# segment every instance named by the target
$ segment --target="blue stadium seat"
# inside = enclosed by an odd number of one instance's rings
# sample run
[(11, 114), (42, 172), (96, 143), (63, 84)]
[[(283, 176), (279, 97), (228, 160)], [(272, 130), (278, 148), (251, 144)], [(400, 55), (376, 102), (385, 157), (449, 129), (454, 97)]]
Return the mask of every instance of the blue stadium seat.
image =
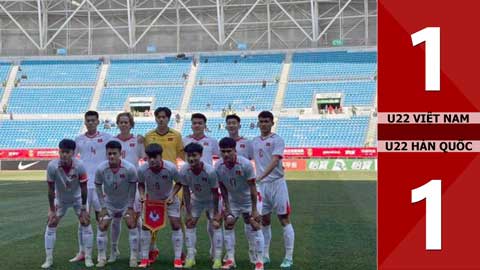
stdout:
[(196, 86), (193, 90), (190, 102), (189, 111), (202, 111), (207, 110), (206, 104), (211, 104), (210, 109), (214, 111), (220, 111), (224, 108), (227, 108), (230, 103), (235, 111), (243, 111), (248, 105), (249, 109), (254, 104), (257, 111), (266, 110), (271, 110), (277, 93), (278, 84), (267, 84), (266, 88), (262, 88), (261, 84), (245, 84), (243, 85), (222, 85), (200, 86)]
[[(222, 139), (224, 137), (228, 136), (228, 133), (224, 126), (225, 126), (225, 118), (207, 118), (207, 126), (209, 130), (206, 133), (207, 136), (212, 137), (218, 140)], [(257, 118), (246, 118), (242, 117), (241, 122), (242, 126), (240, 130), (240, 135), (246, 138), (251, 139), (259, 135), (260, 133), (258, 128), (256, 127), (253, 129), (249, 128), (251, 123), (257, 124)], [(182, 132), (182, 136), (187, 136), (192, 134), (191, 123), (190, 119), (185, 119)], [(223, 128), (219, 129), (219, 124), (223, 124)]]
[(296, 83), (290, 82), (287, 87), (283, 105), (284, 108), (306, 108), (311, 107), (313, 95), (317, 93), (342, 93), (344, 99), (343, 106), (371, 106), (373, 105), (376, 92), (376, 81), (370, 81), (342, 82), (327, 82), (305, 83)]
[(8, 110), (14, 113), (31, 114), (50, 114), (81, 113), (87, 110), (92, 98), (94, 90), (93, 88), (21, 88), (13, 88), (8, 103)]
[(111, 63), (106, 80), (107, 80), (108, 85), (155, 84), (170, 83), (182, 84), (185, 80), (182, 76), (184, 73), (189, 74), (191, 66), (191, 59), (180, 59), (178, 60), (172, 57), (168, 57), (164, 59), (129, 60), (112, 60)]
[(11, 63), (4, 62), (0, 62), (0, 81), (2, 82), (6, 80), (9, 73), (11, 67)]
[(202, 81), (207, 83), (216, 82), (259, 82), (265, 80), (268, 82), (273, 82), (280, 77), (282, 63), (285, 57), (283, 54), (266, 54), (264, 55), (248, 55), (243, 57), (239, 55), (223, 56), (202, 56), (200, 59), (200, 63), (197, 75), (197, 81)]
[(5, 139), (0, 140), (0, 149), (5, 149), (10, 148), (15, 149), (44, 148), (57, 148), (60, 140), (64, 138), (74, 139), (80, 132), (83, 124), (83, 120), (6, 120), (0, 122), (1, 130), (0, 135)]
[(11, 63), (1, 62), (0, 63), (0, 83), (2, 83), (2, 86), (0, 86), (0, 99), (3, 95), (4, 89), (3, 84), (6, 83), (7, 78), (11, 67)]
[(172, 109), (177, 109), (180, 105), (184, 90), (184, 86), (147, 86), (143, 87), (107, 87), (103, 89), (99, 103), (98, 108), (99, 111), (124, 111), (125, 103), (129, 97), (153, 97), (155, 100), (154, 108), (161, 106), (166, 106)]
[[(99, 61), (89, 60), (80, 60), (76, 61), (72, 60), (59, 61), (61, 60), (41, 61), (30, 60), (28, 61), (22, 61), (20, 66), (21, 70), (17, 74), (17, 78), (21, 80), (20, 85), (25, 86), (39, 85), (76, 86), (93, 86), (96, 82), (101, 64)], [(26, 79), (21, 79), (25, 75)]]
[(310, 81), (330, 79), (340, 79), (344, 80), (351, 79), (360, 79), (371, 78), (374, 76), (377, 69), (377, 52), (356, 52), (338, 51), (336, 52), (325, 52), (303, 53), (294, 53), (292, 60), (292, 64), (289, 76), (289, 81)]
[(298, 118), (288, 117), (280, 119), (277, 133), (285, 139), (285, 145), (292, 147), (360, 147), (364, 146), (369, 120), (369, 116), (363, 116), (359, 117), (353, 117), (350, 119), (329, 119), (301, 120)]
[[(146, 121), (148, 122), (142, 121), (143, 122), (135, 121), (135, 126), (131, 131), (132, 134), (139, 135), (139, 134), (143, 136), (149, 131), (156, 128), (157, 124), (153, 121)], [(108, 133), (115, 136), (119, 134), (121, 132), (120, 131), (117, 126), (106, 129), (103, 124), (100, 124), (98, 128), (100, 131)], [(175, 124), (173, 117), (169, 123), (169, 128), (174, 128)]]

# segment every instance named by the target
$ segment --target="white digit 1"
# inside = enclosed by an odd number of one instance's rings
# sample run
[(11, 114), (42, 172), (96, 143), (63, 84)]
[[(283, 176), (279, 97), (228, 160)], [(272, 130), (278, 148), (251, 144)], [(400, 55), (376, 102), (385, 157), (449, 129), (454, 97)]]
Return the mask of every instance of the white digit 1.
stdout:
[(440, 27), (427, 27), (411, 35), (413, 46), (415, 46), (424, 42), (425, 42), (425, 91), (440, 91)]
[(441, 250), (441, 180), (432, 180), (427, 183), (411, 191), (411, 202), (414, 203), (422, 201), (424, 199), (426, 199), (426, 250)]

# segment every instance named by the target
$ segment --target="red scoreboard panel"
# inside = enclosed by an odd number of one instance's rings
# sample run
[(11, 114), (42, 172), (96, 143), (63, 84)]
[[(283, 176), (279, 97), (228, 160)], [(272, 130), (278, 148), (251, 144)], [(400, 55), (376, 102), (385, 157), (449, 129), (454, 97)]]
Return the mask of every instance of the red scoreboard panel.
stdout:
[(480, 1), (469, 0), (455, 1), (412, 0), (378, 0), (378, 7), (378, 170), (378, 269), (480, 269), (480, 155), (480, 67), (480, 38), (477, 20), (480, 16)]

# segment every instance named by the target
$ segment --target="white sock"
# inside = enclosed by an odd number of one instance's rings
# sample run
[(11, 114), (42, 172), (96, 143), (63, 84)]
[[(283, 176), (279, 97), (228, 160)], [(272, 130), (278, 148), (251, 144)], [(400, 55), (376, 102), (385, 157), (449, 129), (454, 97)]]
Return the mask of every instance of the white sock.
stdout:
[(84, 244), (85, 257), (90, 258), (92, 257), (93, 241), (93, 230), (91, 225), (87, 225), (89, 226), (83, 226), (81, 227), (82, 233), (82, 241)]
[(210, 221), (211, 220), (207, 220), (207, 232), (209, 237), (210, 245), (210, 255), (213, 256), (214, 256), (215, 249), (214, 236), (214, 230), (213, 226)]
[(141, 256), (142, 237), (142, 219), (140, 218), (138, 218), (137, 223), (137, 227), (139, 239), (138, 244), (138, 250)]
[(193, 229), (186, 228), (186, 244), (188, 256), (188, 258), (193, 259), (195, 256), (196, 236), (196, 228), (191, 228)]
[(173, 246), (175, 259), (181, 259), (181, 256), (183, 244), (183, 234), (181, 229), (177, 230), (173, 230), (172, 233), (172, 244)]
[(214, 229), (213, 241), (214, 243), (214, 259), (221, 259), (223, 246), (223, 238), (222, 229), (220, 228), (218, 229)]
[(285, 250), (286, 254), (285, 253), (285, 258), (292, 260), (293, 254), (294, 244), (294, 240), (295, 236), (293, 226), (290, 224), (289, 224), (283, 227), (283, 234)]
[(263, 234), (261, 230), (259, 230), (255, 231), (251, 230), (251, 237), (254, 241), (255, 248), (254, 248), (257, 261), (257, 262), (261, 262), (263, 261), (264, 253), (264, 245), (265, 243)]
[(148, 259), (148, 256), (151, 239), (151, 234), (149, 230), (142, 230), (141, 233), (141, 250), (141, 258), (144, 259)]
[(78, 225), (77, 236), (79, 249), (79, 253), (83, 253), (84, 251), (83, 242), (82, 231), (81, 227), (82, 227), (79, 223)]
[(118, 243), (121, 231), (121, 218), (113, 218), (112, 223), (110, 234), (111, 238), (111, 251), (112, 253), (116, 251), (118, 248)]
[(230, 259), (234, 260), (235, 256), (235, 231), (233, 230), (224, 229), (224, 241), (228, 259)]
[(53, 251), (55, 243), (56, 237), (56, 227), (48, 227), (48, 225), (47, 225), (44, 236), (45, 238), (45, 247), (46, 257), (49, 258), (49, 257), (52, 258), (53, 256)]
[(263, 234), (264, 238), (264, 256), (269, 258), (269, 250), (271, 238), (271, 225), (267, 225), (269, 226), (263, 226), (262, 229)]
[(99, 261), (101, 259), (106, 260), (106, 255), (107, 237), (107, 233), (108, 232), (104, 231), (103, 232), (98, 229), (97, 230), (97, 241), (98, 257)]
[(130, 253), (130, 258), (137, 258), (138, 256), (138, 238), (139, 238), (138, 234), (138, 230), (136, 227), (132, 229), (129, 229), (129, 235)]
[(255, 245), (254, 240), (252, 237), (252, 229), (250, 224), (245, 224), (244, 222), (244, 230), (245, 236), (247, 240), (249, 247), (249, 251), (253, 251), (255, 249)]

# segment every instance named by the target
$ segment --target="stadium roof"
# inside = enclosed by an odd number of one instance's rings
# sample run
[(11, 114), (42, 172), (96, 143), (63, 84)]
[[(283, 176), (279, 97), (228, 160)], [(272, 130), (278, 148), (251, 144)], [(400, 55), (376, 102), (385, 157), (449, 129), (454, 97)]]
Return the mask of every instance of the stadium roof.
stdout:
[(0, 55), (6, 56), (19, 55), (53, 55), (64, 52), (71, 55), (120, 54), (155, 52), (175, 53), (200, 51), (314, 48), (337, 46), (376, 46), (377, 2), (373, 0), (188, 0), (0, 0)]

